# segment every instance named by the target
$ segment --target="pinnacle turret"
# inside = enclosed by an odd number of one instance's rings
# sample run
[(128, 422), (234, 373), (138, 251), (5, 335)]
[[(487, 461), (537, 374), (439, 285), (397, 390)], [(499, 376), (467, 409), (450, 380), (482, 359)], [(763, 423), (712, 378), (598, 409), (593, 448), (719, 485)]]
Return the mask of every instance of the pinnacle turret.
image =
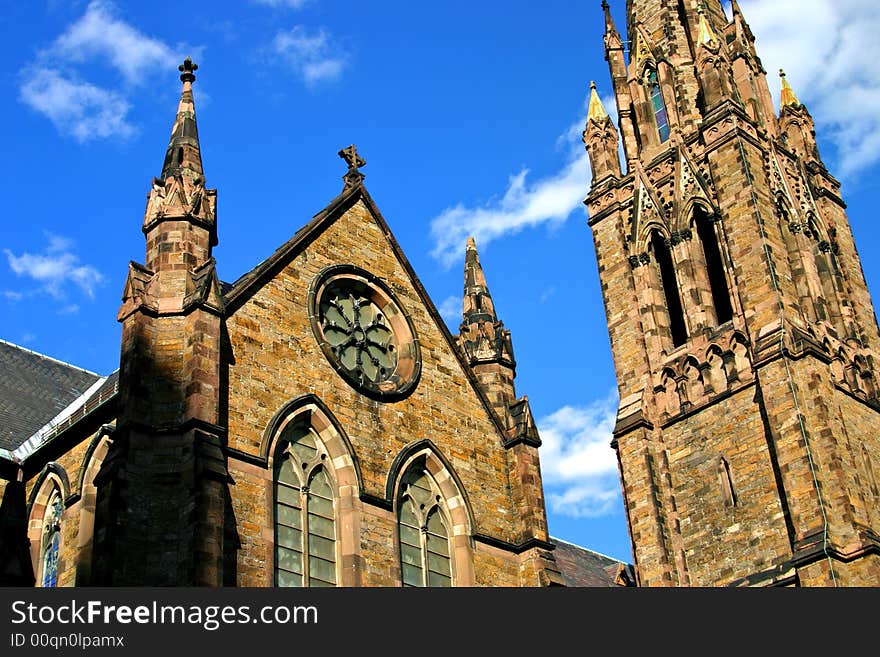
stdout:
[(474, 237), (468, 237), (466, 245), (464, 280), (463, 324), (476, 324), (484, 321), (493, 322), (497, 321), (494, 305), (489, 291), (476, 247)]
[(613, 47), (619, 47), (623, 44), (619, 33), (617, 30), (610, 12), (610, 7), (606, 0), (603, 0), (601, 5), (604, 12), (605, 26), (605, 42), (606, 48)]
[(178, 68), (181, 72), (180, 78), (183, 84), (181, 96), (169, 143), (163, 165), (161, 178), (165, 179), (170, 175), (185, 172), (189, 173), (192, 177), (203, 177), (203, 173), (192, 88), (198, 66), (188, 56)]
[(801, 104), (793, 90), (786, 79), (786, 75), (783, 69), (779, 69), (779, 73), (781, 80), (781, 88), (780, 103), (781, 107), (789, 106), (796, 107)]
[(590, 95), (587, 120), (601, 123), (610, 117), (609, 116), (597, 93), (595, 82), (591, 80), (590, 87)]

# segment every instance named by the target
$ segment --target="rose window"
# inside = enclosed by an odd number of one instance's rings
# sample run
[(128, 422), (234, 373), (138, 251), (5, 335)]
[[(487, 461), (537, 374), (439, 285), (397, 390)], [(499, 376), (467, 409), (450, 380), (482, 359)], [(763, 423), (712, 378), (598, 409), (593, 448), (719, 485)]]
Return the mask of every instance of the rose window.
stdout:
[(350, 265), (330, 267), (313, 282), (310, 300), (312, 325), (322, 349), (330, 362), (349, 384), (367, 395), (384, 399), (404, 397), (414, 386), (420, 373), (419, 349), (410, 322), (388, 288), (378, 279), (365, 271)]

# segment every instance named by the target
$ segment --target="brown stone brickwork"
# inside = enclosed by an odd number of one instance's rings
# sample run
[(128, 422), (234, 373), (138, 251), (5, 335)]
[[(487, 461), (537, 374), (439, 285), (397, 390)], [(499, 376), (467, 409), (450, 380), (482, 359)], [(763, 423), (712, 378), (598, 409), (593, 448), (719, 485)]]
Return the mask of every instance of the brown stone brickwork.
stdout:
[(877, 468), (880, 445), (880, 408), (873, 365), (880, 335), (837, 183), (820, 160), (808, 111), (785, 85), (780, 115), (776, 115), (752, 35), (735, 1), (730, 21), (718, 2), (684, 2), (680, 13), (660, 0), (628, 1), (627, 31), (632, 43), (628, 60), (606, 4), (606, 44), (626, 162), (624, 171), (612, 157), (618, 135), (594, 90), (584, 139), (593, 169), (593, 184), (587, 199), (620, 395), (615, 441), (639, 584), (644, 585), (879, 585), (880, 581)]
[[(548, 536), (538, 452), (540, 442), (527, 398), (514, 394), (515, 365), (510, 333), (497, 318), (472, 239), (466, 244), (463, 335), (452, 337), (364, 187), (363, 160), (352, 146), (339, 151), (348, 164), (343, 192), (271, 256), (230, 286), (221, 287), (211, 252), (217, 243), (216, 192), (205, 187), (192, 92), (197, 66), (187, 59), (180, 68), (183, 89), (161, 175), (152, 181), (144, 216), (145, 264), (131, 262), (117, 319), (123, 324), (118, 390), (91, 435), (71, 431), (22, 469), (30, 497), (28, 537), (38, 582), (47, 506), (56, 487), (63, 497), (58, 585), (272, 586), (276, 584), (276, 472), (288, 457), (288, 429), (309, 429), (332, 496), (335, 584), (342, 586), (400, 586), (403, 580), (398, 509), (412, 470), (431, 484), (447, 538), (449, 579), (454, 586), (549, 586), (563, 583)], [(375, 345), (383, 348), (399, 387), (389, 395), (381, 378), (368, 386), (358, 379), (369, 370), (349, 371), (352, 351), (340, 357), (324, 333), (341, 327), (317, 316), (327, 310), (316, 297), (328, 272), (356, 277), (363, 298), (330, 296), (337, 309), (346, 297), (358, 313), (371, 303), (378, 309), (347, 333), (350, 345), (377, 367)], [(301, 500), (316, 499), (303, 484)]]

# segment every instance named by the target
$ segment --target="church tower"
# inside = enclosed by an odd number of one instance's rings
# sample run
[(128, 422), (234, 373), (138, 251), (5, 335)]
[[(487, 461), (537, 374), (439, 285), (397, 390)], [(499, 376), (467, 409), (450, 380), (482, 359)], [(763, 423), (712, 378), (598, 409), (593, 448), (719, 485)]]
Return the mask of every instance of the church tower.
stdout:
[(216, 245), (216, 191), (205, 187), (192, 90), (197, 65), (187, 58), (180, 67), (183, 89), (160, 177), (152, 179), (142, 229), (146, 239), (146, 265), (131, 262), (117, 319), (123, 325), (119, 381), (120, 408), (110, 450), (95, 481), (97, 489), (93, 583), (101, 585), (223, 585), (224, 516), (229, 495), (224, 453), (225, 431), (220, 425), (220, 349), (223, 302), (211, 248)]
[[(627, 41), (618, 33), (606, 1), (604, 43), (619, 120), (616, 130), (593, 86), (584, 140), (593, 173), (588, 206), (620, 396), (614, 441), (638, 580), (641, 586), (880, 586), (880, 409), (874, 365), (880, 345), (877, 322), (836, 179), (829, 173), (818, 152), (812, 119), (785, 79), (777, 115), (749, 26), (735, 0), (728, 19), (719, 0), (627, 0)], [(622, 141), (624, 166), (617, 155)]]

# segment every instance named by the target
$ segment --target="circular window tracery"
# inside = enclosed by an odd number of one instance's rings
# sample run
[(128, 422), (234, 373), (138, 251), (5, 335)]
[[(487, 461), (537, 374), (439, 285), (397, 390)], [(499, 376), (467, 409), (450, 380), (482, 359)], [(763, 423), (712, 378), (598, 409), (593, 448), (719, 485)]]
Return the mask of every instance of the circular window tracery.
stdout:
[(311, 286), (309, 301), (312, 328), (325, 355), (334, 367), (351, 386), (369, 396), (384, 400), (401, 399), (411, 392), (418, 380), (421, 366), (418, 342), (409, 320), (386, 285), (379, 279), (368, 272), (352, 265), (336, 265), (321, 272)]

